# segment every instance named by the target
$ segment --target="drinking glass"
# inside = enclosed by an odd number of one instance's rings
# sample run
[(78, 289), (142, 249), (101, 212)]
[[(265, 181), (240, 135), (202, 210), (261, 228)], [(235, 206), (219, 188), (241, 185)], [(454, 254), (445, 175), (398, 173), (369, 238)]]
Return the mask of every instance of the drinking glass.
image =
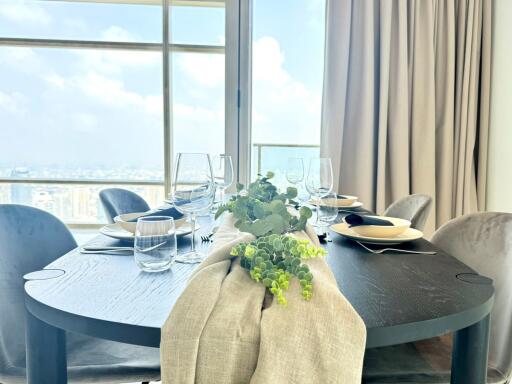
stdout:
[(196, 218), (197, 214), (208, 210), (212, 206), (215, 194), (215, 186), (212, 169), (210, 155), (201, 153), (179, 153), (177, 157), (174, 182), (172, 189), (172, 199), (175, 206), (178, 211), (189, 216), (192, 233), (192, 242), (190, 252), (177, 256), (177, 261), (184, 263), (197, 263), (202, 261), (205, 256), (201, 253), (197, 252), (195, 248), (195, 232)]
[(304, 166), (302, 158), (288, 158), (287, 162), (286, 177), (288, 182), (295, 186), (300, 183), (304, 180)]
[(144, 271), (149, 272), (160, 272), (169, 269), (175, 260), (177, 252), (175, 225), (173, 218), (168, 216), (152, 216), (150, 217), (142, 217), (137, 220), (134, 247), (134, 256), (136, 264)]
[(220, 191), (220, 204), (224, 203), (224, 191), (232, 185), (234, 180), (233, 165), (231, 155), (221, 154), (219, 155), (214, 155), (212, 158), (212, 167), (214, 180), (216, 188)]
[(333, 190), (333, 175), (331, 159), (329, 158), (314, 158), (310, 160), (306, 180), (306, 188), (312, 197), (315, 199), (317, 212), (315, 225), (318, 226), (319, 221), (319, 217), (318, 213), (320, 208), (320, 200)]
[(338, 215), (337, 198), (337, 194), (333, 192), (330, 192), (322, 198), (317, 211), (317, 218), (318, 226), (323, 229), (323, 233), (326, 233), (328, 236), (328, 228), (332, 222), (334, 222)]

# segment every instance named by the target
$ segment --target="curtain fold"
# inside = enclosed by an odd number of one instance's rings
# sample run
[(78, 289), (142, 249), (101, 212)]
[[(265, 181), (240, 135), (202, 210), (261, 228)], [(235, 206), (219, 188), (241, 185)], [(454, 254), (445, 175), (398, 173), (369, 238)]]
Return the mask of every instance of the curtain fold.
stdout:
[(357, 195), (369, 208), (382, 212), (392, 201), (412, 193), (426, 193), (433, 197), (435, 207), (427, 225), (427, 233), (451, 218), (484, 208), (489, 110), (491, 23), (491, 2), (485, 0), (327, 0), (326, 49), (322, 119), (321, 154), (333, 159), (335, 182), (339, 192)]

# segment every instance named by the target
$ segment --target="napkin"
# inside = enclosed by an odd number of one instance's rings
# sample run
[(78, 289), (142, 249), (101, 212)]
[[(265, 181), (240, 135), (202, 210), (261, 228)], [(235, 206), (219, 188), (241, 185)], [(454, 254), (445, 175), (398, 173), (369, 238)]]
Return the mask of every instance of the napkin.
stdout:
[[(175, 219), (180, 219), (184, 215), (178, 211), (175, 207), (169, 207), (171, 208), (167, 208), (155, 211), (152, 211), (141, 216), (140, 217), (162, 216), (169, 216), (174, 218)], [(139, 217), (129, 220), (126, 221), (128, 222), (136, 222)]]
[(371, 216), (354, 214), (348, 214), (344, 219), (347, 224), (349, 224), (349, 227), (362, 226), (368, 225), (387, 226), (393, 226), (393, 223), (391, 221)]

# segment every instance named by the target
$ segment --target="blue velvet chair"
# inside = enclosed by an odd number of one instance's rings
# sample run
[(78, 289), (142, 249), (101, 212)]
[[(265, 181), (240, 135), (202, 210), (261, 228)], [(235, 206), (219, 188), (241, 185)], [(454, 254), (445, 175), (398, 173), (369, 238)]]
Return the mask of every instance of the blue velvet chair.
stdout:
[[(0, 383), (6, 384), (17, 383), (26, 383), (24, 283), (23, 276), (27, 273), (42, 269), (48, 264), (77, 246), (72, 235), (63, 223), (49, 213), (32, 207), (12, 204), (0, 204), (0, 373)], [(121, 383), (147, 381), (158, 379), (160, 375), (159, 350), (155, 348), (141, 347), (99, 339), (67, 332), (68, 377), (70, 382), (95, 383)]]
[(385, 211), (383, 215), (385, 216), (402, 218), (411, 221), (411, 227), (419, 230), (423, 230), (431, 209), (432, 207), (432, 199), (430, 196), (423, 194), (413, 194), (404, 197), (392, 203)]
[(99, 197), (105, 211), (106, 216), (109, 223), (113, 223), (116, 216), (128, 213), (149, 211), (150, 207), (144, 199), (135, 193), (121, 188), (108, 188), (110, 189), (105, 189), (100, 192)]

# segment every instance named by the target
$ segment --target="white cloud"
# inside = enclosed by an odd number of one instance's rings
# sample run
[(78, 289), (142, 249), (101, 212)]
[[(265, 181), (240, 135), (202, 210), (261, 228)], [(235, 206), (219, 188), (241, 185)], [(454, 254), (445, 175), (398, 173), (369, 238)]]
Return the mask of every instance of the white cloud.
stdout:
[(0, 109), (13, 114), (21, 114), (26, 112), (26, 108), (27, 100), (26, 96), (19, 92), (5, 93), (0, 90)]
[(173, 110), (173, 120), (175, 137), (174, 144), (176, 152), (196, 152), (219, 153), (224, 151), (224, 112), (221, 108), (217, 110), (210, 106), (193, 106), (175, 102)]
[(72, 115), (71, 120), (72, 121), (71, 128), (75, 131), (88, 134), (96, 132), (98, 127), (98, 121), (97, 117), (89, 113), (84, 113), (83, 112)]
[(129, 42), (138, 41), (139, 39), (138, 37), (132, 34), (124, 28), (117, 26), (111, 26), (105, 30), (101, 34), (101, 39), (107, 41), (125, 42)]
[(26, 0), (17, 0), (16, 1), (7, 3), (0, 3), (0, 16), (11, 21), (22, 23), (34, 23), (42, 25), (47, 25), (51, 23), (52, 19), (51, 15), (40, 6), (33, 2), (29, 4)]
[(73, 78), (70, 83), (88, 96), (97, 100), (106, 105), (119, 108), (140, 108), (149, 114), (158, 115), (162, 115), (163, 103), (161, 96), (151, 95), (143, 96), (135, 92), (130, 91), (126, 89), (122, 81), (108, 78), (94, 72), (90, 72), (85, 76), (77, 76)]
[(254, 142), (292, 143), (304, 143), (317, 144), (319, 140), (321, 97), (319, 93), (308, 89), (306, 85), (292, 76), (285, 68), (285, 56), (278, 42), (275, 38), (267, 36), (261, 38), (254, 42), (253, 47), (253, 138)]
[(212, 88), (224, 83), (225, 73), (225, 59), (224, 55), (216, 54), (192, 54), (188, 53), (177, 56), (176, 63), (183, 72), (192, 80), (201, 86)]
[(157, 70), (161, 61), (161, 54), (157, 52), (147, 52), (129, 51), (113, 50), (109, 51), (101, 50), (77, 50), (72, 52), (80, 57), (81, 61), (80, 65), (83, 70), (91, 70), (110, 75), (117, 75), (123, 72), (123, 69), (132, 68), (138, 68), (142, 67), (155, 66), (155, 70)]
[(66, 82), (65, 78), (64, 78), (56, 73), (50, 73), (46, 75), (44, 75), (43, 79), (49, 84), (59, 88), (64, 88)]

